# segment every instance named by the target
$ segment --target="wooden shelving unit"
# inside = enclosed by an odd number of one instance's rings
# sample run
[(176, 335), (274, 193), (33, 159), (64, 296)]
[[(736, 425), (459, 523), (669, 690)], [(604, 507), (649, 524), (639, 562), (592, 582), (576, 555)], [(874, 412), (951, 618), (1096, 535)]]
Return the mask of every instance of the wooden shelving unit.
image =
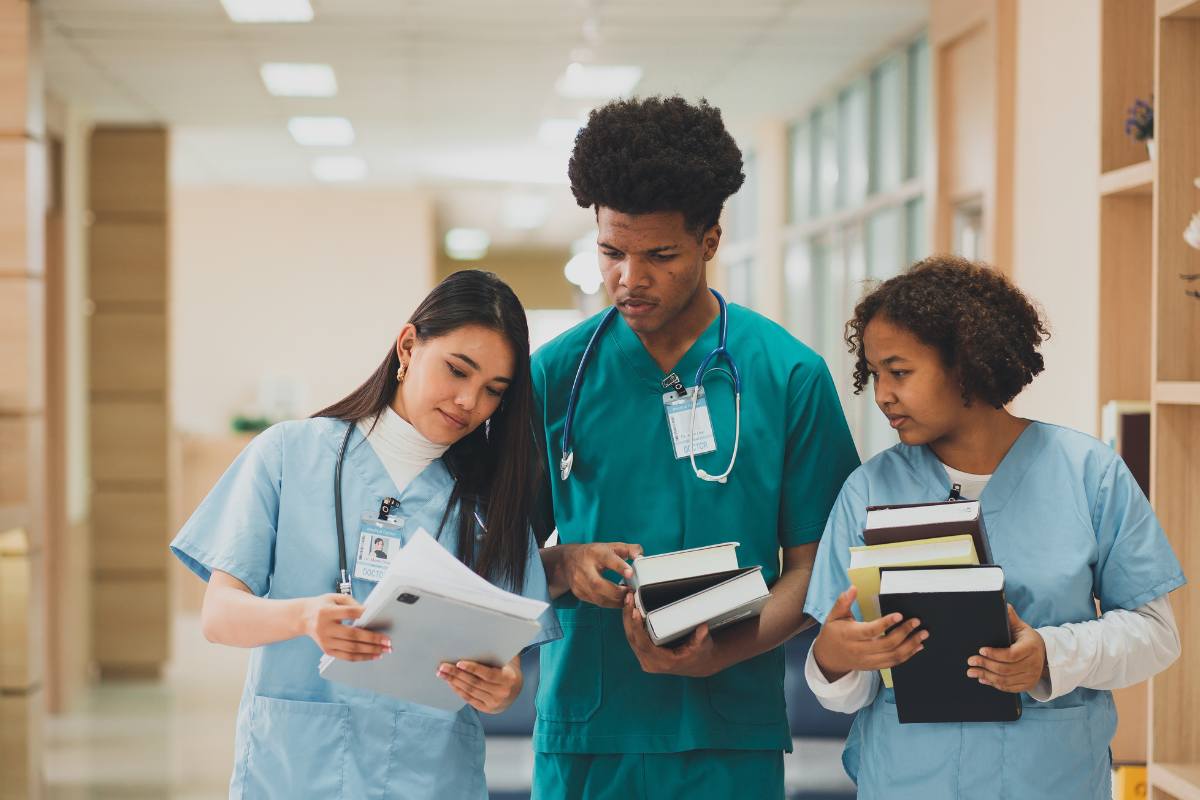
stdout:
[[(1157, 0), (1155, 7), (1155, 117), (1158, 154), (1152, 194), (1153, 245), (1152, 266), (1152, 499), (1158, 516), (1185, 571), (1193, 581), (1200, 579), (1200, 429), (1200, 299), (1188, 295), (1180, 274), (1200, 272), (1200, 252), (1188, 246), (1181, 235), (1192, 214), (1200, 208), (1200, 192), (1192, 183), (1200, 173), (1200, 81), (1200, 0)], [(1175, 665), (1149, 682), (1149, 777), (1151, 796), (1157, 799), (1200, 800), (1200, 626), (1200, 590), (1187, 585), (1170, 595), (1184, 645), (1182, 656)]]

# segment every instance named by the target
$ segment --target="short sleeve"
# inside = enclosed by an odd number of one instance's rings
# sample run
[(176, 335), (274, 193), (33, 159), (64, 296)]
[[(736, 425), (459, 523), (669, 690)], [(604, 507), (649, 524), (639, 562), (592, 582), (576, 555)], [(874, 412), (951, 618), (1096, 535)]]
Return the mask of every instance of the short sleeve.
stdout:
[[(521, 594), (526, 597), (550, 603), (549, 591), (537, 541), (531, 531), (529, 539), (527, 559), (524, 581)], [(527, 650), (562, 638), (563, 634), (552, 603), (539, 619), (541, 628), (534, 641), (528, 645)]]
[(785, 548), (818, 541), (842, 484), (860, 462), (833, 381), (824, 362), (818, 361), (788, 405), (787, 436), (779, 526), (780, 545)]
[(265, 431), (248, 444), (201, 503), (171, 543), (171, 551), (193, 572), (207, 582), (213, 570), (225, 572), (241, 581), (256, 595), (263, 596), (267, 592), (273, 567), (282, 474), (282, 428), (277, 425)]
[(1096, 533), (1099, 557), (1094, 568), (1094, 588), (1103, 612), (1117, 608), (1133, 610), (1185, 584), (1186, 577), (1149, 502), (1122, 459), (1115, 456), (1101, 480), (1094, 511), (1093, 526)]
[[(851, 546), (861, 544), (861, 533), (865, 520), (866, 498), (856, 485), (861, 472), (849, 479), (839, 493), (829, 516), (816, 556), (803, 611), (819, 623), (824, 623), (838, 596), (849, 587), (848, 566)], [(862, 619), (856, 602), (853, 607), (855, 616)]]

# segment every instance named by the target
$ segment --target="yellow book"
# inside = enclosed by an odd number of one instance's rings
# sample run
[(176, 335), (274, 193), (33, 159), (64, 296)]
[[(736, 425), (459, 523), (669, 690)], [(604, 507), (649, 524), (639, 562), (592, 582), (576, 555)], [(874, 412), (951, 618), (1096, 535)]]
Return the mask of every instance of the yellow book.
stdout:
[[(850, 548), (850, 562), (848, 573), (850, 581), (858, 590), (857, 600), (863, 621), (869, 622), (880, 618), (879, 599), (880, 567), (910, 566), (979, 565), (979, 561), (971, 534), (952, 536)], [(880, 671), (885, 687), (892, 688), (891, 671), (887, 669)]]
[(1143, 765), (1122, 765), (1114, 768), (1113, 793), (1114, 800), (1137, 800), (1147, 797), (1147, 768)]

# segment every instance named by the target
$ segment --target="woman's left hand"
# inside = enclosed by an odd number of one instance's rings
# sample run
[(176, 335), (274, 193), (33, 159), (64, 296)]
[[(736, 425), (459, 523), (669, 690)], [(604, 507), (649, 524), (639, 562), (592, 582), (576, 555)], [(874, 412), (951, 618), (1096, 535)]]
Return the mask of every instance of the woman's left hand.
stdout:
[(520, 665), (520, 657), (518, 656), (502, 667), (493, 667), (471, 661), (460, 661), (454, 664), (444, 663), (440, 666), (437, 673), (464, 701), (481, 712), (496, 714), (506, 710), (515, 700), (520, 693), (523, 685), (523, 677)]
[(1009, 648), (983, 648), (978, 656), (969, 657), (967, 675), (983, 684), (1011, 693), (1025, 692), (1035, 687), (1048, 672), (1045, 644), (1040, 634), (1018, 617), (1011, 603), (1008, 607), (1009, 622), (1013, 643)]

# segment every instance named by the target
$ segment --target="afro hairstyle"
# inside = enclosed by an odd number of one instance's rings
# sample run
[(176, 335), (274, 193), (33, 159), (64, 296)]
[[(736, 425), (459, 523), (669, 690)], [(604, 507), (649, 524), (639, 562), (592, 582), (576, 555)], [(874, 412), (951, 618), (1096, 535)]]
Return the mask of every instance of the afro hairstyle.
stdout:
[(1041, 313), (1031, 300), (998, 270), (955, 256), (936, 255), (917, 263), (907, 271), (883, 283), (860, 300), (846, 326), (845, 340), (855, 357), (854, 392), (861, 393), (871, 380), (864, 350), (864, 333), (870, 321), (878, 316), (913, 334), (919, 341), (937, 350), (945, 367), (957, 372), (964, 405), (977, 400), (999, 409), (1008, 403), (1045, 368), (1039, 346), (1051, 335)]
[(606, 207), (622, 213), (634, 215), (670, 211), (682, 212), (687, 227), (699, 234), (717, 224), (725, 201), (740, 188), (745, 178), (741, 151), (723, 124), (720, 111), (702, 100), (694, 106), (679, 96), (616, 100), (592, 111), (585, 127), (577, 134), (568, 170), (572, 191), (580, 207)]

